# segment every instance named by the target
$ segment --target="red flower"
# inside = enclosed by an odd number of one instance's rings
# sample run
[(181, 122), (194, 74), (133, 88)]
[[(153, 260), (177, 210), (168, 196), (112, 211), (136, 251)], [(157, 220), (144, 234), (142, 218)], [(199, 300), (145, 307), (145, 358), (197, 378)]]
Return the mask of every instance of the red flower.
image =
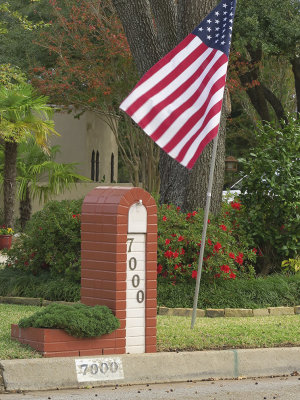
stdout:
[(157, 267), (157, 274), (160, 274), (161, 273), (163, 268), (162, 265), (159, 264)]
[(184, 248), (182, 248), (180, 254), (183, 255), (185, 254), (185, 252)]
[(227, 227), (224, 225), (220, 225), (220, 227), (223, 231), (227, 231)]
[(168, 220), (167, 219), (166, 215), (165, 217), (164, 215), (162, 219), (164, 220), (162, 221), (164, 221)]
[(176, 250), (173, 254), (173, 257), (176, 258), (177, 258), (179, 254)]
[(223, 265), (220, 267), (221, 271), (223, 271), (225, 273), (229, 273), (230, 271), (230, 269), (228, 265)]
[(230, 258), (235, 259), (235, 254), (231, 252), (230, 251), (229, 256)]
[(178, 210), (176, 211), (180, 211), (181, 209), (182, 208), (178, 206), (176, 209)]
[(192, 216), (195, 216), (197, 213), (197, 211), (193, 211), (192, 214)]
[(164, 254), (165, 257), (167, 258), (171, 258), (173, 256), (173, 252), (171, 250), (167, 250)]
[(229, 275), (230, 280), (231, 279), (235, 279), (236, 278), (236, 274), (232, 273)]
[(191, 274), (192, 278), (196, 279), (197, 277), (197, 272), (198, 271), (194, 270), (192, 272), (192, 276)]
[(222, 247), (222, 246), (218, 241), (214, 247), (214, 249), (217, 253)]
[(186, 219), (187, 220), (189, 220), (191, 218), (192, 214), (190, 213), (188, 213)]
[(170, 242), (170, 239), (166, 239), (165, 242), (166, 245), (170, 244), (171, 240)]
[(212, 246), (212, 243), (210, 239), (207, 240), (207, 241), (210, 246)]
[(209, 218), (207, 222), (210, 223), (211, 222)]
[(176, 237), (178, 235), (176, 234), (171, 234), (172, 237)]
[(221, 274), (219, 273), (218, 273), (213, 276), (216, 278), (220, 278)]
[(176, 264), (175, 266), (174, 266), (175, 271), (176, 270), (180, 267)]
[(238, 264), (242, 265), (243, 263), (243, 255), (244, 257), (243, 253), (239, 253), (235, 260)]
[(234, 209), (240, 210), (241, 206), (241, 203), (235, 202), (231, 202), (231, 207)]
[(258, 250), (255, 248), (253, 248), (252, 251), (253, 252), (256, 254), (257, 254)]
[(184, 240), (184, 237), (183, 236), (179, 236), (178, 240), (179, 242)]

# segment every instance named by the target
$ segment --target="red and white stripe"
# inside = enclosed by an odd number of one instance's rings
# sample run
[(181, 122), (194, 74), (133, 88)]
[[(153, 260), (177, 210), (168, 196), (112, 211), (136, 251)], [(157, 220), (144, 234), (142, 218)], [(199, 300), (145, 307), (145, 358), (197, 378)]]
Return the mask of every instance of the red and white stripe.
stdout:
[(130, 94), (123, 102), (120, 107), (167, 153), (187, 168), (191, 169), (204, 148), (218, 134), (227, 69), (228, 59), (227, 55), (220, 51), (209, 47), (197, 36), (190, 34), (176, 47), (148, 71)]

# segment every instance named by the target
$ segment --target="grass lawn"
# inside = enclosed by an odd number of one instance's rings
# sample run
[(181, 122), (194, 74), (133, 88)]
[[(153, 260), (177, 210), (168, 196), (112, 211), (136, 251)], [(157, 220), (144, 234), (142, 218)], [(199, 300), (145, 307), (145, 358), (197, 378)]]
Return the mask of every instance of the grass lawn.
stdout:
[(21, 345), (19, 342), (10, 339), (10, 328), (12, 323), (16, 323), (22, 318), (28, 316), (32, 314), (40, 309), (40, 307), (32, 306), (11, 305), (5, 304), (0, 304), (0, 359), (7, 359), (30, 358), (34, 358), (41, 357), (40, 355), (28, 346)]
[[(274, 347), (281, 346), (300, 346), (300, 315), (294, 315), (292, 316), (264, 317), (234, 318), (197, 318), (194, 330), (190, 330), (191, 318), (167, 316), (158, 316), (158, 326), (157, 335), (158, 351), (184, 351), (217, 349), (240, 348)], [(41, 356), (30, 348), (10, 339), (10, 327), (11, 323), (16, 323), (23, 317), (28, 316), (41, 308), (32, 306), (11, 305), (0, 304), (0, 359), (32, 358)]]

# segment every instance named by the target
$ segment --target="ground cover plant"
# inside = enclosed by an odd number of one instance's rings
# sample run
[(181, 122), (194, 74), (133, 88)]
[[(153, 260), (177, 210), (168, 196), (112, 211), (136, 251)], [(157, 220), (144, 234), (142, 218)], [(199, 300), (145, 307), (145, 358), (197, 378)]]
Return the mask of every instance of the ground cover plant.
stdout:
[(72, 305), (58, 304), (53, 303), (44, 308), (43, 308), (32, 315), (21, 319), (18, 324), (22, 328), (27, 328), (31, 327), (38, 328), (50, 328), (63, 329), (72, 336), (81, 338), (84, 337), (95, 337), (110, 333), (117, 329), (120, 325), (119, 321), (108, 307), (97, 305), (93, 307), (77, 303)]
[[(191, 318), (177, 317), (158, 316), (157, 327), (157, 337), (158, 351), (176, 351), (239, 348), (269, 347), (286, 346), (300, 346), (300, 332), (299, 327), (300, 315), (290, 316), (238, 318), (197, 318), (194, 330), (190, 329)], [(31, 358), (42, 356), (30, 348), (10, 339), (10, 325), (17, 322), (23, 317), (32, 315), (35, 312), (41, 310), (40, 307), (0, 304), (0, 359)]]

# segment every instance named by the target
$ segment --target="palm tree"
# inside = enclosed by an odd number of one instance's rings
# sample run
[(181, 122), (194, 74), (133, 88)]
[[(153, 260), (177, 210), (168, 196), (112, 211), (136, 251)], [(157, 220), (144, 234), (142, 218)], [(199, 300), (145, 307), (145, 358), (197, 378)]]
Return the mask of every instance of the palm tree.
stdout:
[(20, 144), (18, 153), (17, 166), (18, 196), (20, 200), (20, 221), (23, 231), (27, 222), (31, 216), (31, 203), (36, 197), (41, 202), (46, 203), (52, 196), (63, 192), (71, 188), (76, 182), (81, 181), (89, 182), (89, 179), (76, 173), (76, 163), (63, 164), (54, 161), (56, 155), (59, 151), (59, 146), (54, 146), (49, 149), (49, 154), (44, 153), (32, 138), (28, 142)]
[(0, 134), (4, 147), (4, 220), (6, 225), (12, 227), (13, 225), (15, 194), (16, 196), (16, 174), (17, 154), (18, 144), (25, 141), (29, 137), (33, 137), (37, 144), (46, 150), (47, 148), (47, 138), (49, 134), (57, 134), (54, 128), (54, 122), (50, 118), (53, 112), (52, 108), (47, 105), (47, 97), (38, 95), (30, 84), (17, 84), (9, 87), (4, 86), (0, 88)]

